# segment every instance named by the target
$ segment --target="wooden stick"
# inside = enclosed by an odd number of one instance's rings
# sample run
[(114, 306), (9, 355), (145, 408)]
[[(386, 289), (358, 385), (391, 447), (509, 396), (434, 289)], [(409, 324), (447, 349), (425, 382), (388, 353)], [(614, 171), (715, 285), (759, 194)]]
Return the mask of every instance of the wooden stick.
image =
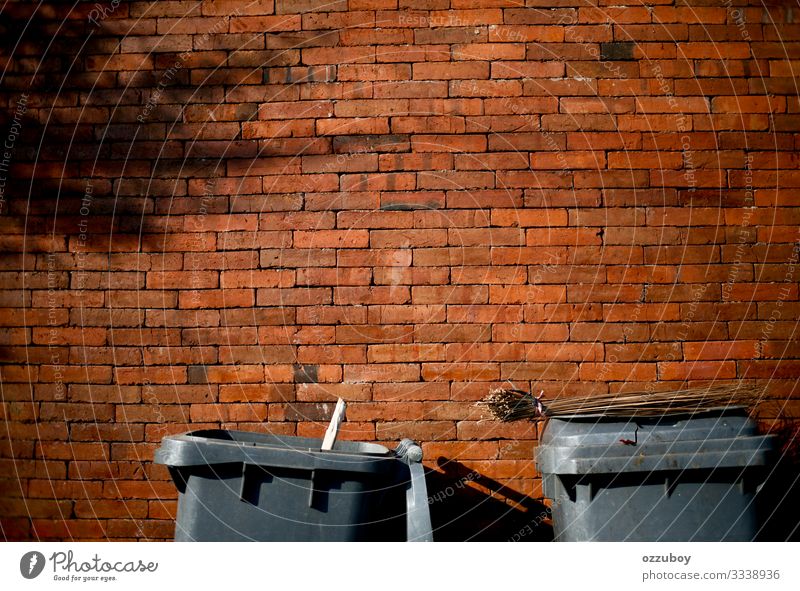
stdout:
[(343, 399), (339, 398), (338, 400), (322, 443), (321, 450), (332, 450), (334, 445), (340, 424), (345, 418), (346, 404)]

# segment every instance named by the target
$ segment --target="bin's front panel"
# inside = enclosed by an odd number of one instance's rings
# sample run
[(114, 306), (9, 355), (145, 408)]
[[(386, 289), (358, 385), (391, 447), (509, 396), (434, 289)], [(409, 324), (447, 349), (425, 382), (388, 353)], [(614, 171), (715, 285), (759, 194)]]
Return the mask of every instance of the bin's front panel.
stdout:
[(620, 474), (612, 476), (548, 476), (548, 492), (554, 495), (552, 506), (555, 537), (557, 541), (751, 541), (758, 534), (753, 485), (758, 479), (741, 470), (737, 474), (717, 473), (705, 470), (699, 471)]
[(186, 491), (180, 496), (175, 540), (184, 541), (342, 541), (375, 540), (403, 540), (405, 511), (404, 487), (373, 475), (319, 471), (315, 473), (305, 470), (257, 467), (228, 464), (193, 468), (186, 478)]

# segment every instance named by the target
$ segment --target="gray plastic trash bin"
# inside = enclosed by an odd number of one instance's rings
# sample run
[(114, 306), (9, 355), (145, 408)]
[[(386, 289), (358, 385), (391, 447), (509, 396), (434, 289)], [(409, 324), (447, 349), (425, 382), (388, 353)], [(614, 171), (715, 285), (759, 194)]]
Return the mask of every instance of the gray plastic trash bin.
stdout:
[(420, 447), (406, 439), (394, 452), (378, 444), (337, 441), (332, 451), (320, 451), (321, 440), (238, 431), (204, 430), (164, 438), (154, 460), (168, 467), (179, 492), (175, 541), (432, 541), (432, 533)]
[(537, 451), (537, 463), (542, 474), (544, 495), (551, 500), (555, 540), (562, 541), (748, 541), (755, 538), (758, 528), (754, 499), (757, 488), (764, 482), (773, 444), (773, 436), (758, 436), (754, 422), (740, 408), (712, 414), (664, 417), (657, 419), (625, 419), (588, 416), (549, 420)]

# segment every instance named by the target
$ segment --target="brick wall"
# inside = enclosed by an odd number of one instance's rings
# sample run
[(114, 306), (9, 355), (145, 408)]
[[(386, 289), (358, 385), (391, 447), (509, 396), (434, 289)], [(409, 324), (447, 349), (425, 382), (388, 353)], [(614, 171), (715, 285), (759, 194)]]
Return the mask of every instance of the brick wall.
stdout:
[(162, 436), (207, 426), (318, 436), (338, 395), (350, 402), (343, 437), (394, 443), (403, 436), (421, 440), (426, 457), (440, 538), (503, 537), (541, 518), (540, 485), (531, 459), (538, 435), (535, 425), (484, 422), (472, 404), (504, 380), (554, 396), (739, 379), (763, 381), (781, 402), (792, 396), (800, 367), (797, 342), (800, 107), (795, 76), (800, 61), (800, 25), (792, 2), (743, 0), (260, 0), (254, 1), (46, 3), (9, 2), (0, 9), (3, 46), (0, 271), (2, 411), (5, 422), (0, 449), (0, 524), (7, 539), (164, 539), (172, 536), (175, 491), (164, 469), (150, 463)]

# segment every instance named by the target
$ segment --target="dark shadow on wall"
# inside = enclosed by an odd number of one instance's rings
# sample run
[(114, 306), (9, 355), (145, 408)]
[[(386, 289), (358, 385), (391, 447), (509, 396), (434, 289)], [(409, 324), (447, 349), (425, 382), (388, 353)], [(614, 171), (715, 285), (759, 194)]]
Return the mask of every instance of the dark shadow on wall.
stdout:
[[(45, 234), (52, 233), (61, 241), (65, 235), (75, 234), (82, 200), (88, 193), (99, 200), (93, 209), (92, 232), (106, 235), (112, 229), (103, 215), (113, 209), (115, 205), (103, 203), (102, 198), (111, 194), (113, 179), (107, 175), (90, 183), (85, 164), (108, 158), (111, 148), (97, 141), (96, 126), (106, 120), (104, 113), (93, 108), (87, 96), (92, 90), (102, 92), (114, 84), (113, 73), (103, 72), (98, 66), (114, 52), (120, 39), (89, 20), (88, 15), (94, 7), (85, 3), (56, 0), (42, 3), (7, 2), (0, 9), (0, 105), (0, 131), (12, 133), (14, 140), (7, 172), (2, 226), (5, 233)], [(14, 239), (0, 249), (6, 252), (18, 252)], [(130, 203), (119, 204), (123, 211), (136, 210)]]
[(436, 461), (441, 470), (427, 470), (426, 475), (430, 509), (435, 541), (481, 541), (492, 542), (511, 541), (540, 542), (553, 541), (553, 532), (549, 520), (549, 511), (545, 505), (471, 469), (457, 461), (440, 458)]
[(15, 2), (5, 3), (0, 11), (0, 55), (2, 55), (3, 87), (6, 91), (33, 91), (41, 93), (56, 93), (66, 85), (84, 84), (87, 80), (81, 80), (80, 75), (86, 72), (84, 61), (79, 56), (100, 52), (102, 42), (97, 39), (84, 13), (75, 9), (76, 2), (52, 1), (40, 4), (32, 2)]
[(800, 472), (800, 426), (795, 422), (787, 421), (772, 432), (778, 437), (779, 457), (757, 497), (758, 503), (757, 508), (763, 524), (759, 536), (759, 541), (790, 541), (795, 542), (800, 541)]
[[(184, 196), (173, 189), (191, 177), (216, 177), (226, 166), (206, 159), (185, 159), (182, 142), (170, 141), (166, 130), (180, 120), (180, 107), (173, 104), (148, 104), (151, 95), (164, 79), (163, 67), (121, 69), (108, 61), (126, 56), (118, 48), (131, 24), (126, 19), (130, 2), (122, 2), (113, 10), (100, 11), (101, 3), (52, 0), (42, 3), (8, 3), (0, 7), (0, 131), (3, 141), (13, 129), (14, 143), (9, 162), (5, 162), (4, 199), (0, 222), (7, 239), (0, 239), (0, 253), (20, 254), (22, 235), (53, 236), (57, 245), (41, 245), (29, 239), (24, 245), (27, 252), (64, 252), (63, 240), (74, 240), (81, 231), (90, 234), (82, 250), (120, 252), (162, 252), (165, 228), (153, 221), (153, 215), (170, 211), (173, 196)], [(191, 89), (188, 67), (169, 75), (167, 91)], [(158, 53), (153, 59), (174, 61), (174, 54)], [(139, 124), (136, 117), (146, 112), (146, 123)]]
[[(71, 74), (81, 74), (84, 70), (79, 54), (92, 40), (85, 35), (85, 26), (82, 20), (64, 18), (68, 8), (66, 3), (43, 4), (14, 2), (4, 4), (0, 10), (0, 101), (0, 130), (4, 142), (10, 141), (9, 157), (4, 157), (4, 189), (3, 227), (5, 232), (22, 230), (28, 195), (33, 193), (33, 176), (51, 178), (55, 176), (55, 169), (64, 165), (56, 162), (56, 156), (68, 142), (67, 127), (76, 132), (75, 125), (52, 121), (49, 130), (41, 122), (55, 105), (71, 107), (72, 99), (64, 99), (69, 92), (64, 87), (71, 67)], [(50, 201), (47, 207), (52, 208), (55, 201), (37, 192), (36, 199)], [(35, 161), (39, 167), (37, 172), (33, 165)]]
[[(310, 67), (304, 76), (292, 71), (299, 63), (299, 48), (337, 45), (339, 31), (273, 32), (265, 49), (262, 33), (253, 32), (253, 39), (261, 37), (261, 44), (248, 45), (247, 33), (228, 33), (226, 28), (196, 39), (191, 49), (169, 45), (170, 34), (158, 36), (166, 43), (160, 47), (135, 16), (130, 17), (132, 2), (99, 3), (52, 0), (42, 3), (9, 3), (0, 7), (0, 92), (0, 131), (9, 125), (8, 106), (15, 104), (20, 94), (30, 93), (29, 111), (15, 150), (14, 188), (8, 194), (27, 196), (35, 180), (39, 202), (58, 194), (58, 211), (51, 211), (55, 198), (42, 209), (49, 214), (70, 214), (86, 193), (86, 179), (94, 179), (93, 198), (114, 197), (112, 205), (96, 202), (95, 207), (121, 214), (197, 213), (173, 209), (173, 197), (186, 197), (185, 187), (172, 191), (172, 183), (185, 183), (187, 179), (232, 177), (237, 180), (213, 188), (214, 196), (240, 190), (239, 183), (252, 176), (285, 174), (285, 163), (271, 162), (264, 156), (295, 157), (329, 152), (331, 139), (312, 137), (242, 138), (242, 132), (229, 133), (228, 128), (258, 119), (258, 107), (261, 102), (297, 100), (297, 84), (334, 81), (323, 69)], [(261, 54), (263, 62), (253, 65), (247, 61), (228, 63), (240, 51)], [(236, 110), (218, 122), (214, 110), (229, 108), (237, 102)], [(233, 4), (229, 13), (218, 17), (214, 24), (221, 25), (236, 12)], [(24, 202), (17, 207), (17, 215), (29, 213)], [(125, 48), (125, 41), (136, 42), (139, 36), (147, 41)], [(249, 185), (241, 189), (243, 193), (262, 193)], [(164, 231), (158, 227), (143, 227), (142, 233)], [(255, 91), (264, 85), (276, 84), (273, 90)], [(296, 92), (285, 94), (283, 84)], [(219, 129), (197, 129), (208, 124)], [(187, 13), (197, 6), (187, 4)]]

